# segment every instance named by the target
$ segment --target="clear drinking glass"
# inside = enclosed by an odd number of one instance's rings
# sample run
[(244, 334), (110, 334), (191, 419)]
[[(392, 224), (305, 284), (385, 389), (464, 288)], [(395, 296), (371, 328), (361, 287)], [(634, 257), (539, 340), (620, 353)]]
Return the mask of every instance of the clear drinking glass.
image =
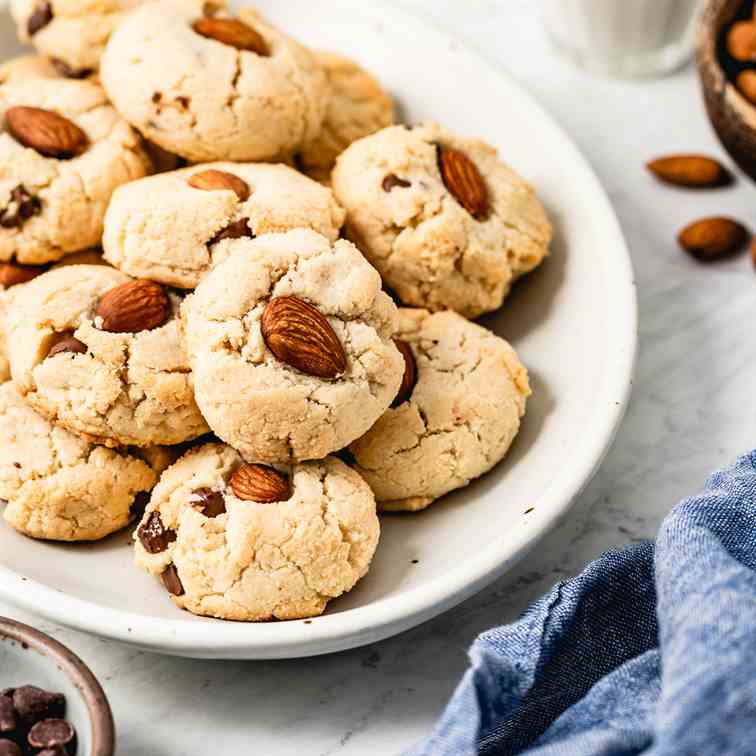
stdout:
[(585, 69), (597, 73), (620, 77), (638, 77), (658, 75), (676, 69), (689, 58), (693, 50), (696, 22), (704, 0), (544, 0), (544, 18), (547, 30), (556, 45), (566, 56)]

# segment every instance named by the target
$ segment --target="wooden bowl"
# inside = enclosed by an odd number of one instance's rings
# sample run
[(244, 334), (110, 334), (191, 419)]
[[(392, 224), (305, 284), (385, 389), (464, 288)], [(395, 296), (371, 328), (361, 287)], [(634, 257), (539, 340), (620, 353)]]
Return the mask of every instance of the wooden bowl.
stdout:
[[(736, 65), (731, 60), (727, 62), (724, 46), (720, 40), (723, 29), (743, 12), (744, 0), (707, 0), (699, 25), (696, 59), (705, 103), (709, 118), (721, 142), (736, 163), (752, 178), (756, 181), (756, 107), (743, 97), (728, 77), (734, 69), (726, 70), (727, 65)], [(741, 67), (754, 68), (752, 64)]]

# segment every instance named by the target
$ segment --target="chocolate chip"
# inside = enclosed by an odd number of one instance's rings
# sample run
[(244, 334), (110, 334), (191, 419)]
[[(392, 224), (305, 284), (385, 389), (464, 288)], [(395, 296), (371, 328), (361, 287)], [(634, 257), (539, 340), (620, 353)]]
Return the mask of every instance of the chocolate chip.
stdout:
[(71, 332), (66, 332), (59, 335), (59, 339), (52, 347), (48, 353), (47, 357), (52, 357), (58, 354), (64, 353), (85, 354), (89, 349), (85, 344), (74, 337)]
[(31, 195), (23, 185), (18, 185), (11, 192), (9, 201), (5, 208), (0, 213), (0, 226), (4, 228), (20, 228), (24, 222), (33, 216), (39, 214), (41, 210), (41, 203), (39, 199)]
[(219, 232), (208, 243), (209, 247), (225, 239), (254, 238), (254, 235), (249, 226), (249, 219), (243, 218), (231, 223)]
[(67, 720), (50, 718), (39, 722), (33, 726), (28, 735), (28, 742), (34, 749), (47, 748), (67, 748), (74, 742), (75, 736), (75, 732), (73, 727)]
[(226, 512), (225, 497), (221, 492), (215, 491), (208, 488), (203, 488), (193, 491), (194, 496), (197, 497), (195, 506), (207, 517), (212, 518), (216, 517)]
[(184, 594), (184, 589), (176, 568), (172, 562), (162, 573), (161, 576), (162, 581), (165, 587), (170, 594), (176, 596), (180, 596)]
[(130, 514), (132, 518), (137, 518), (141, 519), (151, 498), (151, 493), (147, 491), (142, 491), (137, 493), (130, 506)]
[(53, 66), (62, 77), (73, 79), (85, 79), (93, 73), (93, 69), (89, 68), (75, 69), (63, 60), (54, 57), (49, 60)]
[(137, 532), (138, 537), (142, 545), (147, 552), (151, 554), (156, 554), (165, 551), (169, 544), (176, 540), (176, 535), (175, 531), (165, 528), (158, 512), (154, 511), (150, 515), (145, 523), (140, 526)]
[(36, 5), (27, 22), (27, 29), (29, 36), (34, 36), (36, 33), (49, 24), (53, 17), (52, 8), (50, 2), (41, 2)]
[(14, 690), (13, 697), (13, 704), (19, 719), (24, 726), (29, 727), (44, 719), (63, 716), (65, 708), (65, 700), (62, 694), (49, 692), (32, 685), (25, 685)]
[(11, 698), (5, 697), (0, 697), (0, 733), (9, 733), (14, 731), (17, 726), (17, 719), (15, 710)]
[(5, 739), (0, 739), (0, 756), (23, 756), (23, 752), (15, 742)]
[(382, 187), (385, 192), (391, 192), (395, 187), (406, 188), (411, 186), (411, 182), (402, 179), (392, 173), (385, 177), (382, 183)]
[(191, 101), (190, 97), (183, 96), (179, 96), (174, 99), (183, 109), (188, 109)]

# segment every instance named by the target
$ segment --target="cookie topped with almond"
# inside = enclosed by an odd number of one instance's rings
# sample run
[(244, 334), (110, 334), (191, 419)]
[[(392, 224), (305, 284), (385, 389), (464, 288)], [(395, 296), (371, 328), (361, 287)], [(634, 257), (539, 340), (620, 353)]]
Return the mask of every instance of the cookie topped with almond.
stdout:
[(315, 462), (273, 466), (247, 461), (235, 450), (225, 444), (211, 443), (190, 451), (164, 473), (134, 535), (137, 566), (160, 579), (176, 605), (199, 615), (236, 620), (257, 621), (293, 619), (320, 615), (330, 600), (350, 590), (367, 572), (377, 545), (380, 531), (373, 494), (361, 476), (334, 457)]
[(337, 199), (347, 211), (346, 233), (382, 275), (386, 283), (404, 304), (433, 310), (452, 309), (471, 319), (500, 307), (514, 280), (538, 266), (547, 254), (553, 230), (532, 188), (499, 158), (495, 150), (482, 142), (458, 137), (432, 123), (417, 127), (393, 126), (353, 143), (338, 159), (332, 175), (332, 185)]
[(216, 4), (195, 0), (167, 0), (147, 3), (132, 13), (111, 36), (101, 62), (101, 77), (106, 90), (118, 110), (145, 136), (165, 149), (196, 163), (217, 160), (254, 161), (285, 157), (318, 134), (325, 114), (326, 83), (324, 74), (308, 50), (270, 25), (252, 9), (243, 9), (238, 17)]
[(105, 446), (175, 444), (200, 436), (209, 430), (195, 402), (192, 375), (180, 344), (176, 316), (181, 298), (153, 281), (130, 278), (119, 271), (102, 266), (76, 265), (49, 271), (24, 286), (23, 297), (13, 297), (5, 317), (8, 352), (15, 383), (27, 402), (44, 416), (72, 432)]
[(101, 87), (94, 82), (44, 78), (21, 79), (0, 86), (0, 117), (4, 127), (0, 137), (0, 261), (12, 260), (26, 264), (40, 264), (58, 260), (67, 254), (99, 244), (102, 235), (103, 219), (112, 193), (120, 185), (146, 175), (151, 169), (151, 164), (141, 145), (141, 138), (109, 104)]
[(268, 462), (317, 459), (339, 450), (366, 431), (391, 404), (400, 386), (405, 361), (392, 341), (397, 307), (381, 289), (381, 278), (352, 244), (343, 240), (333, 243), (313, 231), (300, 229), (283, 234), (269, 234), (247, 241), (205, 278), (183, 305), (181, 315), (198, 404), (216, 434), (247, 457)]

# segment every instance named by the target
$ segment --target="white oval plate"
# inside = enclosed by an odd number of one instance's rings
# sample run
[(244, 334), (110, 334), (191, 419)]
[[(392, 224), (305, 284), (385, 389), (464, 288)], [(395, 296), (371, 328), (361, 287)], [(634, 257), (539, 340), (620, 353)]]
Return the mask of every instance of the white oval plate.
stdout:
[(437, 503), (423, 514), (383, 517), (383, 536), (370, 573), (352, 593), (332, 603), (324, 616), (308, 621), (244, 624), (197, 618), (175, 609), (158, 583), (133, 567), (128, 534), (121, 533), (99, 544), (71, 546), (31, 541), (0, 526), (0, 597), (53, 620), (101, 636), (176, 655), (219, 658), (283, 658), (327, 653), (373, 642), (409, 628), (452, 607), (510, 568), (565, 512), (595, 470), (612, 440), (628, 397), (636, 343), (636, 305), (632, 271), (625, 243), (610, 203), (584, 158), (551, 118), (505, 74), (426, 23), (388, 5), (338, 0), (318, 5), (318, 24), (312, 24), (312, 4), (307, 0), (269, 1), (260, 3), (273, 20), (310, 45), (352, 55), (377, 74), (399, 100), (405, 121), (438, 120), (456, 132), (483, 138), (499, 148), (502, 157), (534, 183), (556, 226), (552, 256), (541, 269), (521, 282), (501, 312), (485, 319), (485, 324), (512, 342), (530, 370), (534, 392), (522, 430), (508, 458), (485, 478)]

